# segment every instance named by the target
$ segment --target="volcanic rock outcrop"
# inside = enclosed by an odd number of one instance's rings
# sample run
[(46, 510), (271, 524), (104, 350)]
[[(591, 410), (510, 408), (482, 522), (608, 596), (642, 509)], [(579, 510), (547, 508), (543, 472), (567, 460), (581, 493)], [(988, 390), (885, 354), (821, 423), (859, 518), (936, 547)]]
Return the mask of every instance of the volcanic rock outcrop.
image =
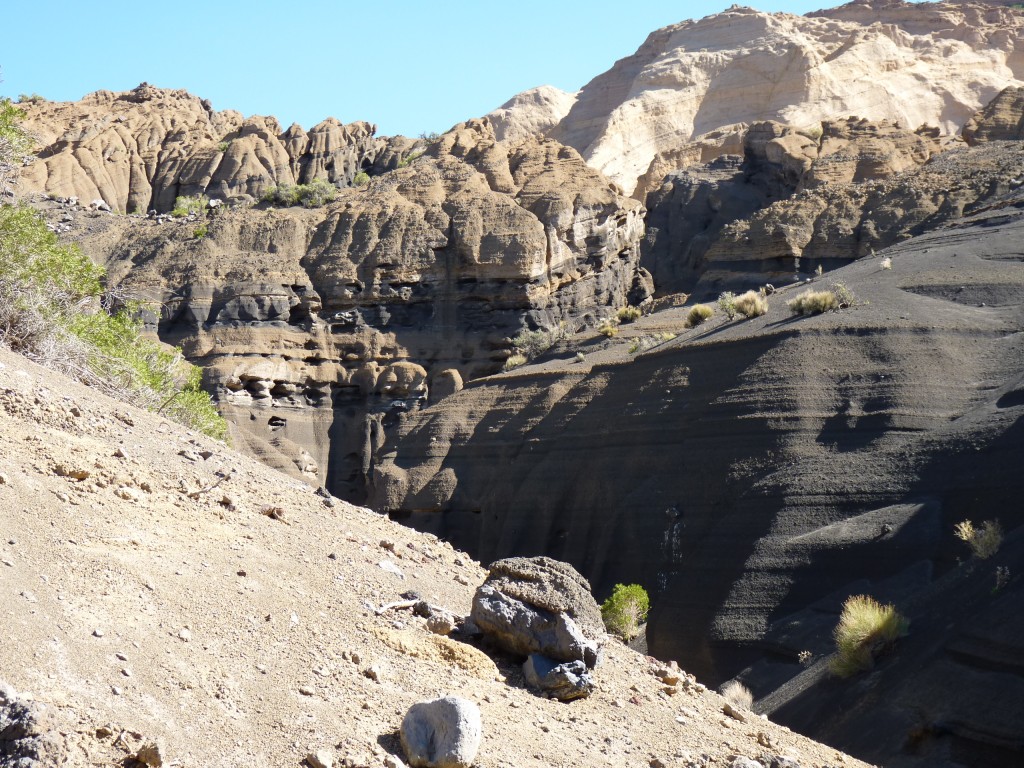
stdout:
[[(971, 115), (1007, 86), (1024, 84), (1024, 15), (1018, 10), (979, 2), (919, 4), (889, 0), (864, 0), (804, 17), (762, 12), (738, 6), (700, 20), (680, 23), (653, 32), (640, 48), (583, 87), (567, 115), (546, 134), (579, 150), (588, 162), (631, 192), (654, 159), (726, 126), (768, 120), (804, 127), (853, 115), (875, 121), (890, 120), (913, 130), (924, 124), (938, 127), (944, 134), (954, 135)], [(523, 99), (527, 114), (535, 110), (531, 99)]]
[[(381, 445), (384, 429), (401, 412), (425, 404), (436, 381), (436, 395), (457, 390), (462, 382), (498, 370), (511, 353), (511, 338), (523, 330), (573, 331), (650, 295), (650, 279), (638, 265), (644, 207), (619, 193), (611, 182), (585, 165), (577, 152), (548, 139), (499, 144), (487, 119), (458, 126), (365, 187), (341, 191), (337, 203), (316, 210), (237, 207), (215, 212), (203, 221), (84, 212), (70, 202), (44, 204), (70, 221), (67, 233), (107, 266), (110, 283), (148, 302), (152, 329), (206, 369), (206, 380), (235, 427), (239, 445), (272, 465), (326, 485), (339, 495), (359, 500), (372, 452)], [(65, 151), (47, 161), (60, 167)]]
[(319, 177), (339, 186), (350, 186), (357, 172), (394, 168), (414, 143), (403, 137), (391, 142), (375, 136), (376, 126), (362, 121), (345, 126), (331, 117), (306, 131), (296, 124), (284, 131), (273, 117), (244, 117), (234, 110), (214, 111), (210, 103), (184, 91), (160, 89), (144, 83), (129, 92), (96, 91), (77, 102), (30, 102), (19, 106), (26, 114), (23, 126), (37, 137), (38, 159), (21, 172), (24, 187), (59, 197), (76, 197), (87, 203), (98, 198), (118, 212), (169, 211), (178, 197), (205, 194), (218, 199), (253, 201), (276, 185), (307, 183)]

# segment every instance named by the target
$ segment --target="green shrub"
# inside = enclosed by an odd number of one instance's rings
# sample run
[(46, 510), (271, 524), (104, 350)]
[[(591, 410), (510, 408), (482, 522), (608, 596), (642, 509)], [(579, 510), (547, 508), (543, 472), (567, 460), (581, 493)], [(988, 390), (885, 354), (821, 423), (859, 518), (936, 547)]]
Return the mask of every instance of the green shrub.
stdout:
[(736, 307), (736, 297), (734, 293), (730, 292), (722, 292), (719, 296), (717, 301), (719, 309), (726, 314), (727, 318), (731, 320), (735, 318), (737, 312)]
[(856, 298), (853, 292), (842, 282), (837, 282), (832, 285), (831, 291), (836, 297), (839, 308), (848, 308), (856, 305)]
[(625, 306), (618, 310), (616, 316), (620, 324), (621, 323), (626, 323), (633, 322), (641, 317), (642, 313), (639, 307)]
[(565, 330), (561, 325), (559, 328), (550, 330), (522, 331), (511, 340), (515, 352), (523, 356), (528, 360), (532, 360), (542, 354), (559, 341), (565, 338)]
[(22, 158), (31, 151), (33, 142), (30, 134), (21, 127), (20, 123), (24, 116), (22, 111), (11, 104), (10, 99), (0, 98), (0, 195), (6, 194), (21, 165)]
[(397, 165), (398, 168), (404, 168), (408, 166), (413, 162), (425, 154), (423, 151), (419, 151), (411, 153), (400, 161)]
[(628, 642), (638, 635), (640, 627), (646, 619), (650, 607), (649, 596), (642, 586), (635, 584), (628, 585), (616, 584), (611, 595), (601, 606), (601, 613), (607, 630)]
[(45, 103), (47, 99), (38, 94), (33, 92), (32, 94), (19, 94), (18, 99), (18, 103), (25, 104), (34, 104)]
[(735, 298), (733, 304), (736, 313), (746, 318), (750, 318), (763, 315), (768, 311), (768, 302), (766, 297), (757, 292), (750, 290)]
[(831, 669), (837, 676), (846, 677), (871, 668), (877, 655), (889, 647), (899, 638), (907, 633), (909, 622), (897, 612), (892, 605), (883, 606), (869, 596), (858, 595), (849, 597), (844, 604), (839, 623), (834, 632), (837, 650), (830, 664)]
[(141, 337), (137, 307), (131, 305), (115, 313), (103, 307), (102, 271), (74, 246), (61, 245), (39, 215), (27, 207), (0, 206), (0, 343), (44, 365), (78, 379), (106, 393), (167, 415), (190, 427), (221, 439), (226, 435), (226, 424), (214, 407), (208, 394), (201, 389), (201, 371), (185, 361), (179, 351)]
[(289, 207), (299, 205), (308, 208), (320, 207), (334, 201), (338, 194), (338, 189), (326, 179), (315, 179), (308, 184), (291, 185), (285, 184), (274, 187), (266, 191), (261, 199), (274, 205), (284, 207)]
[(204, 223), (196, 227), (193, 231), (193, 237), (197, 239), (203, 239), (208, 233), (208, 226)]
[(365, 171), (359, 171), (353, 178), (353, 186), (358, 187), (366, 186), (370, 182), (370, 177)]
[(697, 304), (690, 309), (687, 315), (685, 323), (687, 328), (693, 328), (705, 322), (713, 316), (715, 310), (710, 305), (704, 304)]
[(969, 545), (973, 555), (979, 559), (987, 559), (995, 554), (1001, 546), (1003, 539), (1003, 533), (1000, 523), (996, 520), (986, 520), (976, 529), (971, 520), (965, 520), (955, 526), (955, 535)]
[(229, 148), (230, 142), (228, 141), (222, 141), (217, 144), (217, 152), (224, 153)]
[(208, 207), (209, 199), (206, 195), (198, 195), (194, 196), (177, 196), (174, 207), (171, 212), (172, 216), (178, 218), (194, 215), (201, 216), (205, 215)]

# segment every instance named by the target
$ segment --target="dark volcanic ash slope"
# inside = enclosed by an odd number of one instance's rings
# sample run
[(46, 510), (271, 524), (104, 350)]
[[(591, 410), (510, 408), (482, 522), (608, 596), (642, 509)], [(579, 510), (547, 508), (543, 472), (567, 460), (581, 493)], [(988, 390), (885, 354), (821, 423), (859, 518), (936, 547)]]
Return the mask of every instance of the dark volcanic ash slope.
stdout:
[[(574, 562), (604, 596), (615, 582), (639, 581), (656, 595), (647, 638), (654, 654), (675, 658), (710, 683), (728, 679), (768, 653), (782, 665), (749, 678), (759, 698), (799, 671), (798, 651), (826, 652), (842, 596), (898, 582), (914, 625), (938, 627), (953, 605), (919, 599), (965, 552), (951, 531), (959, 520), (999, 518), (1009, 532), (1023, 523), (1021, 474), (1024, 340), (1024, 197), (1014, 192), (987, 211), (890, 249), (893, 269), (883, 269), (881, 259), (863, 259), (819, 280), (816, 289), (840, 278), (858, 295), (858, 305), (846, 311), (797, 319), (784, 306), (801, 288), (789, 287), (774, 297), (767, 316), (740, 323), (704, 325), (647, 353), (630, 358), (628, 340), (591, 356), (593, 366), (566, 359), (473, 383), (456, 396), (403, 420), (398, 439), (378, 452), (371, 504), (452, 539), (485, 561), (520, 552), (542, 552)], [(899, 699), (904, 715), (874, 747), (850, 735), (868, 724), (852, 714), (831, 736), (871, 759), (885, 759), (908, 721), (937, 724), (961, 680), (935, 665), (916, 683), (908, 666), (892, 673), (921, 696)], [(772, 624), (821, 600), (828, 608), (809, 636), (779, 640)], [(1006, 731), (982, 727), (985, 708), (961, 715), (956, 737), (976, 746), (998, 742)], [(1014, 667), (980, 653), (996, 680), (1014, 681)], [(1004, 719), (1024, 723), (1020, 698)], [(672, 319), (660, 313), (644, 321), (670, 328)], [(945, 654), (939, 641), (921, 652)]]

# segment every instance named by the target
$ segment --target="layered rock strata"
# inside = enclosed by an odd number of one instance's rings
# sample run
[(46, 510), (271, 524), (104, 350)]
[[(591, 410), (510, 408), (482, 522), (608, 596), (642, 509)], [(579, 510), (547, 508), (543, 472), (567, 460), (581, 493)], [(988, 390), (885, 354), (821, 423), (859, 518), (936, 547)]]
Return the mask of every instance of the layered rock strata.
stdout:
[(338, 202), (318, 210), (237, 208), (216, 212), (202, 222), (154, 217), (119, 216), (48, 202), (69, 221), (67, 234), (106, 264), (111, 283), (150, 303), (152, 329), (206, 369), (206, 380), (233, 425), (238, 445), (271, 464), (324, 484), (343, 497), (360, 500), (371, 456), (381, 445), (386, 427), (402, 412), (460, 388), (463, 381), (499, 370), (512, 351), (510, 339), (523, 330), (574, 331), (650, 294), (650, 279), (638, 266), (644, 208), (585, 165), (577, 152), (548, 139), (498, 144), (488, 121), (476, 119), (433, 141), (426, 153), (358, 189), (343, 190)]

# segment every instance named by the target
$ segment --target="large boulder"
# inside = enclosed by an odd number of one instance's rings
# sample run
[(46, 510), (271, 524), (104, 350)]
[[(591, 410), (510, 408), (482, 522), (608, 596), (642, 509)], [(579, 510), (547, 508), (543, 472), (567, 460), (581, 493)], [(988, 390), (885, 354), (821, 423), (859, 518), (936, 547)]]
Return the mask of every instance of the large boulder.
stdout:
[(591, 594), (589, 583), (571, 565), (546, 557), (501, 559), (492, 565), (487, 580), (477, 589), (470, 616), (480, 630), (499, 646), (510, 652), (525, 656), (538, 652), (558, 662), (583, 661), (587, 667), (595, 667), (605, 634), (599, 607)]
[(401, 725), (400, 738), (408, 760), (412, 767), (441, 768), (467, 768), (472, 764), (480, 745), (482, 735), (481, 712), (473, 702), (457, 697), (446, 697), (416, 703), (409, 709)]

